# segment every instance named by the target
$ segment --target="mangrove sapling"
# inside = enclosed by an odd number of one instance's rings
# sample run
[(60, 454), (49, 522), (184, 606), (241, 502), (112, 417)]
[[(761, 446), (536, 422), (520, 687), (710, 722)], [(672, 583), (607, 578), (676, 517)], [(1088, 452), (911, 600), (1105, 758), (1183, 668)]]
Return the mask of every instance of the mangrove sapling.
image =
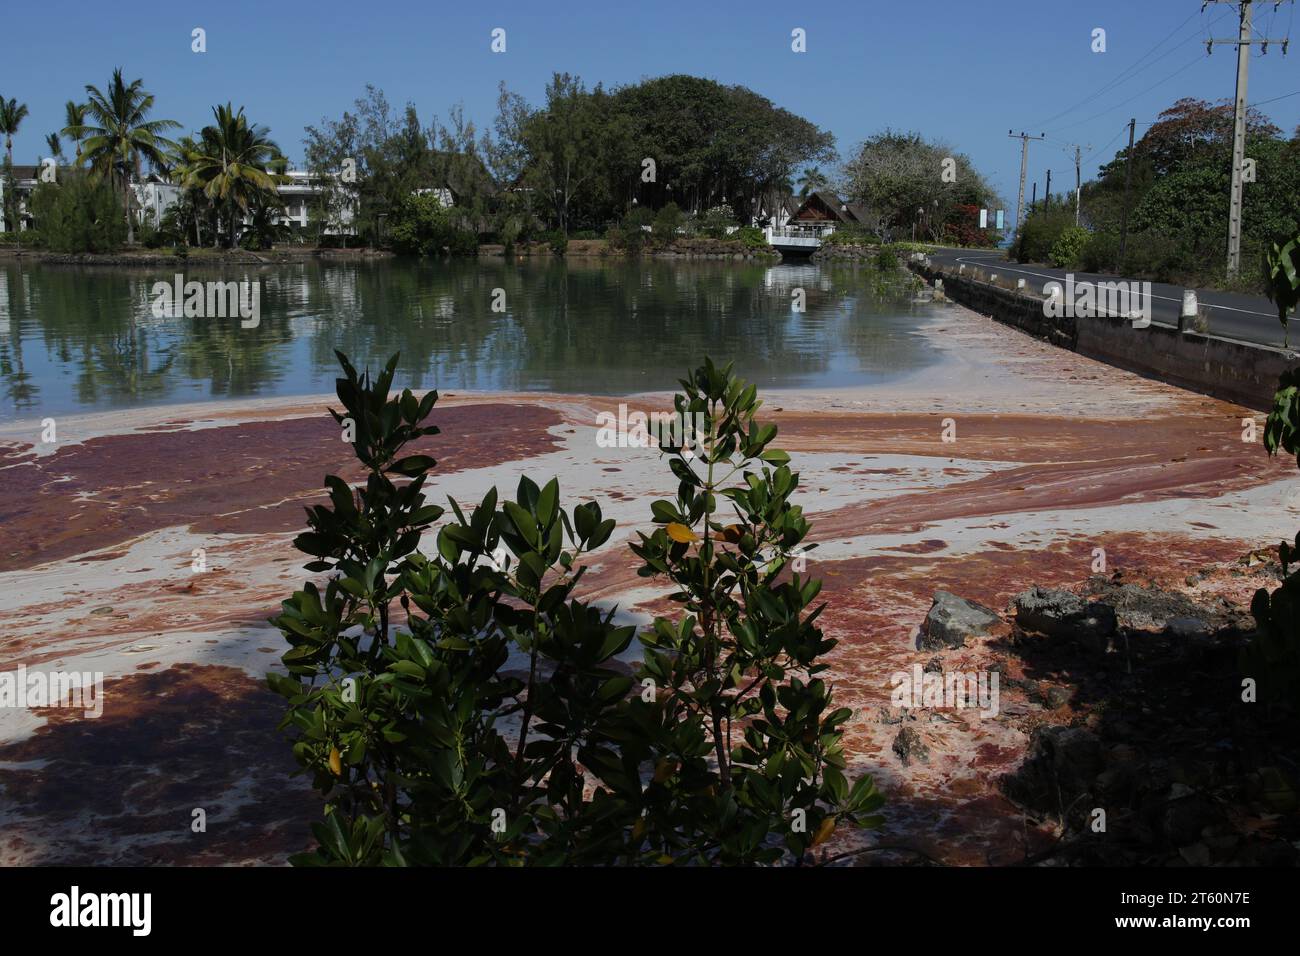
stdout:
[[(295, 593), (274, 620), (291, 647), (282, 658), (289, 675), (269, 675), (270, 687), (287, 698), (295, 756), (325, 799), (324, 820), (313, 827), (319, 847), (292, 860), (302, 865), (359, 865), (768, 863), (803, 856), (841, 823), (874, 827), (882, 800), (867, 777), (849, 785), (839, 738), (850, 711), (834, 707), (817, 658), (835, 645), (816, 627), (818, 582), (784, 574), (809, 527), (790, 497), (798, 484), (784, 453), (768, 447), (777, 430), (755, 423), (756, 392), (706, 360), (674, 401), (682, 420), (705, 422), (699, 459), (689, 447), (666, 448), (680, 484), (677, 501), (653, 503), (657, 530), (632, 547), (645, 563), (641, 573), (668, 575), (686, 612), (678, 622), (659, 617), (646, 635), (641, 689), (616, 658), (630, 647), (636, 629), (575, 595), (589, 553), (608, 542), (615, 527), (594, 501), (563, 509), (557, 479), (542, 486), (523, 476), (513, 499), (500, 501), (495, 487), (468, 514), (454, 499), (431, 556), (417, 550), (421, 536), (445, 511), (426, 502), (422, 489), (434, 459), (403, 451), (409, 442), (438, 431), (425, 424), (437, 395), (388, 397), (396, 356), (373, 382), (341, 356), (339, 425), (354, 429), (353, 450), (367, 472), (364, 486), (355, 490), (336, 475), (326, 479), (331, 501), (308, 510), (309, 530), (294, 543), (314, 559), (305, 567), (330, 576)], [(737, 520), (725, 524), (719, 502), (725, 500)]]
[[(344, 372), (337, 389), (345, 411), (331, 414), (351, 434), (354, 453), (366, 470), (364, 487), (354, 490), (338, 476), (326, 477), (331, 501), (308, 509), (309, 529), (294, 544), (313, 558), (306, 569), (330, 574), (323, 587), (312, 581), (285, 603), (274, 621), (292, 647), (282, 658), (290, 676), (269, 674), (268, 684), (290, 702), (282, 727), (294, 730), (294, 755), (326, 799), (325, 820), (313, 827), (320, 847), (293, 860), (296, 864), (337, 865), (565, 862), (580, 839), (584, 781), (573, 755), (608, 720), (632, 683), (608, 664), (632, 642), (633, 627), (613, 625), (612, 615), (572, 598), (582, 572), (581, 556), (607, 542), (614, 528), (594, 501), (561, 510), (557, 480), (542, 487), (522, 478), (516, 499), (499, 508), (492, 488), (469, 516), (453, 501), (454, 519), (438, 529), (436, 554), (428, 558), (417, 550), (421, 534), (445, 512), (425, 503), (423, 484), (435, 461), (427, 455), (403, 455), (407, 443), (438, 431), (425, 424), (438, 395), (388, 397), (397, 357), (373, 381), (338, 354)], [(512, 650), (531, 656), (527, 683), (505, 671)], [(516, 712), (526, 714), (513, 751), (498, 725)], [(389, 618), (394, 602), (407, 617), (399, 629)], [(533, 719), (546, 738), (529, 736)]]
[(660, 616), (642, 640), (645, 647), (643, 674), (660, 687), (655, 782), (668, 791), (648, 806), (645, 843), (663, 857), (727, 863), (775, 862), (788, 852), (796, 861), (829, 837), (840, 821), (859, 827), (877, 826), (882, 819), (871, 814), (884, 803), (868, 776), (851, 785), (845, 775), (841, 728), (852, 713), (832, 706), (831, 689), (819, 675), (829, 667), (817, 659), (836, 646), (815, 623), (826, 605), (813, 606), (821, 581), (800, 576), (809, 524), (791, 498), (799, 483), (786, 453), (771, 446), (778, 427), (757, 422), (757, 389), (707, 359), (685, 379), (673, 404), (683, 420), (705, 422), (701, 444), (665, 448), (678, 488), (676, 499), (654, 501), (651, 514), (660, 527), (631, 547), (643, 561), (642, 576), (667, 576), (683, 612), (676, 620)]

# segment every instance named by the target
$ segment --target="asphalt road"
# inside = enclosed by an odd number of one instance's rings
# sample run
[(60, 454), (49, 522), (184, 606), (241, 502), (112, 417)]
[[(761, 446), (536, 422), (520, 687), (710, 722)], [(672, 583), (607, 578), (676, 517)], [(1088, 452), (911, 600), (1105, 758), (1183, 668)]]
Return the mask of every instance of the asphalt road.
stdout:
[[(1198, 305), (1209, 315), (1209, 330), (1212, 334), (1239, 340), (1281, 347), (1283, 342), (1283, 330), (1274, 307), (1265, 297), (1197, 289)], [(1032, 291), (1041, 294), (1045, 283), (1052, 280), (1064, 282), (1066, 270), (1032, 264), (1020, 264), (1007, 261), (1001, 251), (949, 249), (940, 249), (929, 254), (933, 263), (955, 268), (961, 263), (988, 271), (1024, 279)], [(1184, 291), (1182, 287), (1152, 282), (1152, 322), (1177, 327)], [(1074, 272), (1074, 281), (1105, 282), (1122, 281), (1116, 276)]]

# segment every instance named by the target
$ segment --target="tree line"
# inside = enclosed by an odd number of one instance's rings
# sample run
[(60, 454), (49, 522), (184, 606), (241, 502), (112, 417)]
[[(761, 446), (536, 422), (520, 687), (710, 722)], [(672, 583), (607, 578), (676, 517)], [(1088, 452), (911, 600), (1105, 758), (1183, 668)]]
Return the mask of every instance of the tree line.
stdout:
[[(413, 102), (396, 109), (380, 89), (368, 85), (349, 110), (304, 128), (304, 159), (312, 190), (306, 239), (322, 243), (359, 243), (418, 254), (472, 252), (482, 240), (512, 243), (547, 237), (635, 237), (666, 228), (675, 234), (724, 235), (734, 227), (771, 219), (815, 190), (834, 188), (861, 213), (859, 227), (884, 240), (919, 220), (923, 238), (965, 240), (973, 213), (995, 195), (967, 157), (919, 134), (887, 131), (867, 139), (832, 176), (821, 171), (840, 163), (833, 134), (744, 87), (686, 75), (668, 75), (610, 89), (566, 73), (555, 73), (536, 106), (502, 84), (491, 124), (480, 130), (458, 105), (443, 120), (422, 118)], [(38, 239), (53, 248), (97, 251), (136, 241), (138, 214), (130, 187), (147, 169), (181, 191), (161, 221), (141, 221), (139, 239), (148, 245), (265, 247), (290, 237), (279, 187), (288, 181), (288, 159), (268, 130), (230, 103), (212, 107), (212, 121), (195, 136), (173, 137), (180, 124), (154, 115), (155, 96), (117, 70), (106, 88), (87, 85), (85, 102), (68, 101), (62, 128), (45, 139), (51, 156), (61, 163), (59, 182), (38, 185), (30, 205)], [(0, 96), (0, 133), (6, 134), (6, 176), (13, 181), (12, 137), (27, 115), (27, 106)], [(10, 230), (18, 224), (17, 193), (8, 188), (4, 213)], [(76, 155), (64, 163), (64, 142)]]
[(1246, 157), (1254, 162), (1254, 181), (1244, 184), (1241, 251), (1244, 279), (1231, 280), (1225, 275), (1233, 135), (1233, 103), (1181, 98), (1166, 109), (1131, 148), (1123, 146), (1081, 190), (1077, 227), (1073, 198), (1047, 197), (1029, 213), (1012, 250), (1021, 261), (1050, 261), (1062, 267), (1112, 272), (1166, 281), (1201, 284), (1258, 286), (1260, 272), (1252, 267), (1275, 241), (1300, 234), (1300, 127), (1289, 138), (1257, 108), (1247, 110)]

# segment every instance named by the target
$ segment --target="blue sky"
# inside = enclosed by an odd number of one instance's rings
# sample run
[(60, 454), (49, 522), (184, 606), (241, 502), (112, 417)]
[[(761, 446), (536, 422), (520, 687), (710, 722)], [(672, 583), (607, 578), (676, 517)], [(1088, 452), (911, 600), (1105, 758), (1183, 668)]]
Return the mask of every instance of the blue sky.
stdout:
[[(157, 116), (177, 119), (190, 131), (205, 125), (212, 105), (230, 99), (267, 127), (290, 157), (301, 158), (303, 125), (341, 114), (370, 82), (383, 89), (394, 107), (413, 100), (425, 120), (459, 102), (481, 127), (492, 119), (499, 81), (537, 103), (552, 71), (561, 69), (610, 86), (680, 71), (748, 86), (835, 133), (841, 154), (883, 127), (917, 130), (968, 153), (1009, 202), (1014, 203), (1020, 142), (1006, 138), (1008, 129), (1047, 132), (1051, 141), (1031, 145), (1030, 180), (1052, 168), (1054, 186), (1072, 183), (1071, 142), (1095, 147), (1085, 158), (1084, 178), (1119, 148), (1130, 115), (1142, 126), (1181, 95), (1217, 99), (1232, 96), (1236, 56), (1227, 46), (1207, 57), (1203, 38), (1236, 36), (1235, 8), (1214, 4), (1201, 14), (1199, 0), (999, 0), (977, 4), (968, 0), (828, 0), (804, 6), (760, 0), (602, 0), (562, 3), (345, 2), (333, 0), (288, 3), (235, 0), (209, 5), (134, 0), (130, 4), (43, 2), (7, 4), (0, 48), (0, 94), (28, 103), (31, 113), (14, 141), (14, 162), (33, 163), (45, 152), (44, 135), (62, 126), (64, 101), (83, 96), (87, 81), (103, 86), (116, 65), (155, 94)], [(1300, 91), (1300, 47), (1285, 57), (1276, 46), (1252, 59), (1249, 98), (1253, 104)], [(1256, 23), (1278, 39), (1288, 33), (1294, 4), (1257, 3)], [(1300, 124), (1300, 94), (1261, 106), (1288, 134)], [(191, 53), (191, 29), (206, 29), (208, 52)], [(488, 49), (494, 27), (508, 31), (504, 55)], [(791, 52), (791, 29), (807, 31), (807, 53)], [(1094, 28), (1106, 29), (1106, 53), (1090, 51)]]

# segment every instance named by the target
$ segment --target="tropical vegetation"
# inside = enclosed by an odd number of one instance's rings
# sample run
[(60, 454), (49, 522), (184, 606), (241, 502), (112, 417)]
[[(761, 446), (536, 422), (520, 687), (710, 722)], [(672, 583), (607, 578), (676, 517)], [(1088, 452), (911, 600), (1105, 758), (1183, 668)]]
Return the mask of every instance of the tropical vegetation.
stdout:
[(88, 97), (84, 123), (63, 129), (63, 133), (81, 143), (81, 159), (95, 173), (113, 184), (122, 200), (125, 216), (128, 242), (134, 242), (135, 218), (133, 214), (130, 183), (141, 175), (143, 161), (156, 165), (165, 162), (167, 150), (174, 148), (174, 143), (163, 135), (167, 130), (180, 127), (173, 119), (149, 119), (154, 103), (154, 96), (143, 89), (140, 78), (127, 83), (120, 68), (114, 71), (106, 92), (89, 83), (85, 88)]
[[(443, 120), (422, 118), (413, 103), (394, 108), (381, 90), (369, 85), (348, 111), (305, 128), (304, 151), (311, 197), (307, 229), (291, 234), (277, 188), (287, 181), (288, 160), (269, 132), (232, 102), (212, 107), (212, 121), (195, 134), (172, 138), (178, 122), (155, 115), (155, 95), (117, 69), (106, 86), (86, 85), (86, 101), (67, 101), (61, 129), (45, 138), (49, 156), (85, 170), (109, 184), (117, 193), (129, 244), (262, 247), (291, 238), (323, 245), (357, 243), (415, 255), (472, 254), (483, 241), (513, 247), (542, 242), (562, 254), (570, 238), (605, 237), (612, 248), (633, 253), (684, 238), (710, 237), (742, 247), (760, 245), (750, 223), (764, 224), (812, 193), (833, 186), (876, 216), (868, 231), (879, 241), (920, 222), (921, 237), (974, 244), (990, 240), (975, 224), (979, 206), (989, 204), (992, 193), (965, 156), (916, 135), (887, 132), (862, 143), (836, 182), (824, 168), (838, 159), (832, 135), (747, 88), (685, 75), (669, 75), (610, 89), (556, 72), (535, 107), (502, 84), (491, 128), (478, 129), (458, 105)], [(128, 183), (139, 183), (146, 170), (181, 191), (160, 222), (145, 218)], [(0, 129), (9, 138), (26, 115), (26, 106), (0, 98)], [(940, 162), (952, 161), (956, 179), (940, 175)]]
[[(324, 817), (313, 828), (319, 846), (293, 860), (300, 865), (683, 865), (801, 863), (839, 827), (877, 827), (883, 799), (867, 776), (850, 781), (840, 740), (851, 711), (836, 707), (821, 658), (836, 645), (818, 627), (820, 582), (799, 573), (809, 525), (793, 498), (800, 480), (775, 446), (776, 425), (759, 423), (757, 390), (707, 360), (684, 378), (673, 409), (699, 429), (659, 448), (678, 484), (676, 495), (650, 506), (654, 530), (632, 543), (643, 576), (664, 582), (677, 609), (641, 632), (580, 595), (590, 555), (610, 542), (616, 526), (595, 501), (564, 507), (558, 482), (521, 478), (512, 497), (492, 488), (472, 507), (450, 499), (450, 515), (426, 496), (435, 460), (423, 451), (438, 393), (390, 395), (397, 356), (373, 379), (340, 354), (336, 423), (350, 440), (365, 479), (357, 488), (338, 476), (327, 476), (328, 502), (308, 509), (308, 529), (294, 541), (317, 577), (286, 601), (275, 622), (290, 646), (268, 686), (283, 696), (294, 755), (324, 799)], [(418, 547), (426, 533), (437, 541), (427, 556)], [(641, 663), (624, 663), (639, 638)]]
[(844, 165), (841, 198), (859, 204), (869, 230), (878, 237), (903, 239), (915, 227), (917, 239), (954, 242), (963, 245), (988, 244), (997, 240), (995, 233), (978, 229), (978, 210), (996, 204), (996, 193), (966, 156), (945, 143), (925, 139), (920, 133), (885, 130), (862, 143)]
[[(1088, 233), (1083, 243), (1072, 239), (1059, 249), (1059, 265), (1091, 271), (1121, 271), (1126, 275), (1194, 285), (1237, 285), (1259, 290), (1260, 278), (1254, 266), (1277, 241), (1285, 241), (1300, 229), (1300, 210), (1294, 198), (1300, 194), (1300, 128), (1289, 139), (1257, 108), (1247, 110), (1246, 156), (1254, 162), (1255, 178), (1243, 188), (1242, 278), (1230, 281), (1225, 274), (1234, 104), (1185, 98), (1172, 104), (1134, 145), (1131, 156), (1127, 145), (1102, 167), (1099, 176), (1082, 187), (1078, 222)], [(1013, 246), (1013, 255), (1021, 261), (1048, 261), (1062, 234), (1076, 225), (1073, 195), (1045, 197), (1031, 209)], [(1126, 183), (1130, 176), (1127, 232), (1122, 263), (1120, 257)]]

